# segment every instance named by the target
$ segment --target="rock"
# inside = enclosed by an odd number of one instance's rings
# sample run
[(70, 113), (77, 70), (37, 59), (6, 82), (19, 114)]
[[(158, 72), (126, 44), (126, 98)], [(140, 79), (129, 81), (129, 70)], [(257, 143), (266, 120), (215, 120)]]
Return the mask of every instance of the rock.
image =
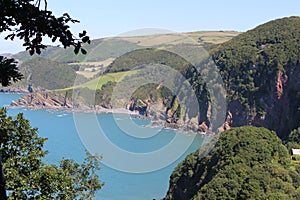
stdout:
[(206, 123), (207, 122), (202, 122), (198, 127), (198, 132), (207, 132), (209, 128)]
[(230, 127), (232, 122), (232, 114), (229, 110), (227, 113), (226, 119), (222, 126), (218, 128), (218, 132), (222, 132), (226, 130), (228, 130), (232, 127)]

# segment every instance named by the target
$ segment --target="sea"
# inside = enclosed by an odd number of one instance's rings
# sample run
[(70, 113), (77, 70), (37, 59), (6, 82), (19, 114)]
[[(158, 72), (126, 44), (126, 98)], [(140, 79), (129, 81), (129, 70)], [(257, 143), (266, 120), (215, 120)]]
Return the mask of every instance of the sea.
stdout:
[[(75, 113), (43, 109), (41, 110), (27, 110), (23, 108), (8, 108), (8, 114), (14, 116), (21, 112), (29, 120), (32, 127), (38, 128), (38, 135), (48, 139), (45, 143), (45, 150), (49, 151), (44, 160), (46, 162), (50, 164), (57, 164), (61, 158), (73, 159), (78, 162), (82, 162), (85, 156), (86, 149), (94, 153), (102, 154), (103, 159), (100, 164), (102, 169), (98, 172), (101, 181), (104, 182), (104, 186), (97, 192), (95, 200), (158, 200), (163, 199), (166, 194), (168, 189), (170, 176), (175, 167), (190, 153), (200, 148), (204, 141), (206, 136), (190, 133), (186, 133), (160, 127), (152, 127), (149, 119), (132, 116), (128, 116), (128, 114), (119, 114), (103, 113), (99, 114), (91, 113)], [(0, 93), (0, 106), (6, 106), (24, 95), (22, 94)], [(80, 123), (86, 124), (85, 126), (77, 125)], [(182, 147), (182, 143), (186, 143), (184, 147)]]

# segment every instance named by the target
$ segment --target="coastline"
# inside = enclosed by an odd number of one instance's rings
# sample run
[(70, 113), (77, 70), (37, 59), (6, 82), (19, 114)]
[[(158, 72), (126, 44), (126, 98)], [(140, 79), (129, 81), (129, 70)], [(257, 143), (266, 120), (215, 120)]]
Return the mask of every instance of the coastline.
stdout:
[[(22, 93), (25, 95), (16, 101), (12, 101), (8, 107), (11, 108), (24, 108), (28, 110), (39, 110), (43, 109), (57, 111), (83, 113), (93, 113), (100, 114), (104, 113), (121, 114), (126, 114), (134, 116), (141, 119), (146, 118), (151, 120), (151, 125), (149, 126), (154, 128), (158, 127), (162, 127), (175, 130), (182, 131), (186, 133), (191, 133), (203, 135), (210, 135), (215, 134), (206, 129), (201, 128), (201, 125), (196, 125), (190, 122), (172, 123), (168, 122), (168, 120), (164, 118), (155, 116), (155, 112), (153, 116), (146, 116), (138, 112), (138, 110), (132, 111), (126, 108), (107, 108), (100, 105), (92, 106), (88, 106), (84, 104), (75, 104), (64, 96), (59, 94), (39, 93)], [(11, 93), (18, 93), (16, 92), (8, 92)]]

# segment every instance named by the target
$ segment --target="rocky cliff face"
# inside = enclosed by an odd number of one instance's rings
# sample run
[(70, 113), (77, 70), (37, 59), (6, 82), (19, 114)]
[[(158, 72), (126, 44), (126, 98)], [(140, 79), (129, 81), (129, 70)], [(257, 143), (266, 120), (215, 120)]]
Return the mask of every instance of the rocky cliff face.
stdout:
[(220, 131), (227, 130), (231, 127), (237, 127), (247, 125), (260, 126), (276, 131), (278, 135), (282, 138), (286, 138), (290, 131), (300, 126), (300, 119), (299, 102), (300, 98), (299, 94), (300, 82), (299, 78), (300, 70), (300, 65), (295, 66), (289, 66), (285, 68), (285, 72), (278, 71), (275, 77), (268, 77), (270, 86), (268, 88), (259, 98), (260, 105), (261, 111), (253, 110), (252, 111), (248, 109), (244, 106), (237, 100), (233, 100), (229, 102), (228, 107), (228, 111), (226, 119), (224, 125), (220, 127)]
[(142, 105), (138, 105), (138, 103), (133, 100), (132, 100), (128, 103), (127, 108), (132, 111), (136, 111), (141, 115), (143, 115), (151, 118), (153, 122), (153, 124), (163, 125), (170, 128), (178, 129), (186, 131), (191, 131), (195, 133), (202, 133), (206, 132), (209, 128), (205, 122), (203, 122), (199, 124), (199, 118), (197, 117), (193, 119), (192, 119), (180, 117), (175, 113), (179, 111), (178, 110), (168, 107), (164, 101), (165, 100), (160, 99), (156, 101), (150, 100), (152, 101), (142, 100), (138, 99), (139, 102), (143, 101)]

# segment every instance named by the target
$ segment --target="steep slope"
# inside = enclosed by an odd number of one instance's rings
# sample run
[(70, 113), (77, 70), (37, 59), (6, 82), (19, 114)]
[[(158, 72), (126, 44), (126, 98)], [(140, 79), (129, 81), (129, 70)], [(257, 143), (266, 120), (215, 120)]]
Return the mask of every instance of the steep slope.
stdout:
[(238, 127), (221, 133), (213, 149), (207, 154), (202, 154), (206, 151), (198, 151), (187, 156), (185, 160), (176, 167), (170, 178), (170, 186), (165, 200), (187, 200), (192, 199), (196, 200), (217, 199), (237, 199), (241, 200), (252, 199), (287, 199), (285, 200), (299, 199), (300, 195), (299, 185), (300, 181), (299, 166), (296, 171), (291, 167), (290, 158), (286, 148), (282, 145), (281, 140), (277, 137), (275, 132), (272, 132), (264, 128), (248, 127)]
[(219, 68), (222, 77), (226, 86), (228, 97), (228, 112), (232, 117), (230, 126), (235, 126), (249, 125), (262, 126), (276, 131), (280, 137), (285, 138), (289, 132), (300, 125), (300, 60), (300, 17), (290, 17), (271, 21), (236, 37), (213, 50), (212, 57)]

